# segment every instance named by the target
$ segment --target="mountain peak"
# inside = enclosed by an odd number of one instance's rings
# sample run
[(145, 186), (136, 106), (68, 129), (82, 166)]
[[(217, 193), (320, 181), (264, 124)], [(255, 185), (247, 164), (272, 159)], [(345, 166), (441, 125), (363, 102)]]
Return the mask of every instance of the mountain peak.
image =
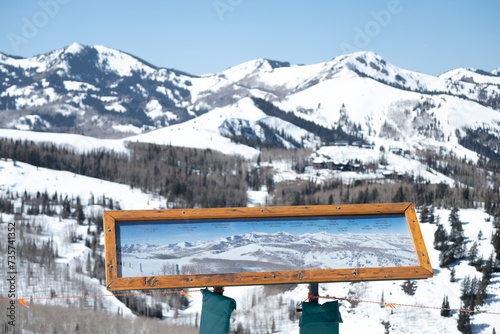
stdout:
[(290, 67), (290, 63), (288, 62), (279, 61), (275, 60), (267, 59), (262, 59), (274, 69), (284, 67)]
[(240, 79), (251, 74), (256, 74), (262, 72), (272, 72), (274, 69), (284, 67), (290, 67), (290, 63), (262, 58), (250, 60), (238, 65), (232, 67), (224, 71), (224, 75), (233, 77), (234, 75)]
[(333, 60), (346, 63), (351, 68), (355, 68), (364, 69), (365, 67), (369, 68), (370, 67), (374, 70), (378, 71), (382, 68), (387, 66), (387, 61), (379, 55), (374, 52), (370, 51), (361, 51), (337, 57)]
[(348, 54), (340, 55), (332, 59), (332, 61), (337, 62), (352, 62), (356, 61), (363, 64), (368, 63), (371, 61), (386, 63), (386, 62), (381, 56), (376, 53), (372, 51), (357, 51), (359, 52), (355, 52)]
[(372, 51), (357, 51), (359, 52), (354, 52), (350, 54), (347, 54), (347, 56), (350, 56), (354, 58), (362, 58), (367, 60), (371, 60), (375, 59), (382, 60), (383, 58), (379, 55), (376, 53)]
[(77, 42), (74, 42), (65, 48), (64, 51), (66, 53), (76, 54), (81, 52), (86, 46), (83, 45)]
[(500, 80), (498, 72), (493, 71), (489, 72), (472, 68), (457, 68), (449, 71), (440, 75), (440, 78), (454, 82), (465, 82), (471, 84), (492, 84), (496, 85), (500, 84)]

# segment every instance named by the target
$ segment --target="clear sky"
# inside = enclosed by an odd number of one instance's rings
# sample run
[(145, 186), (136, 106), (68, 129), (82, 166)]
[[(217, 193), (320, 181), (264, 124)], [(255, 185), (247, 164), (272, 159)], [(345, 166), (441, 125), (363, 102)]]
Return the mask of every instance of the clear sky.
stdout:
[(216, 73), (251, 59), (266, 58), (300, 64), (311, 64), (330, 60), (338, 55), (360, 50), (374, 51), (393, 64), (411, 70), (437, 75), (458, 67), (472, 67), (490, 71), (500, 67), (500, 0), (365, 0), (361, 1), (329, 0), (304, 1), (292, 0), (119, 0), (24, 0), (20, 1), (2, 1), (0, 5), (0, 52), (27, 57), (61, 48), (74, 42), (90, 45), (103, 45), (133, 54), (157, 66), (179, 69), (192, 74)]

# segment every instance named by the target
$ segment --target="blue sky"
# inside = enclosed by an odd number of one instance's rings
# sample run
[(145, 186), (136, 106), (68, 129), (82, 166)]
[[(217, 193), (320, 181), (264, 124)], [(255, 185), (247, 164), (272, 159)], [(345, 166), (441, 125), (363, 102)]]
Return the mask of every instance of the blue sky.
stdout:
[(257, 58), (266, 58), (290, 62), (294, 64), (310, 64), (325, 61), (350, 51), (363, 50), (374, 51), (395, 65), (411, 70), (437, 75), (456, 67), (472, 67), (490, 71), (500, 67), (500, 1), (494, 0), (465, 1), (461, 0), (381, 0), (348, 1), (332, 0), (302, 1), (292, 0), (147, 0), (143, 1), (117, 0), (25, 0), (21, 1), (3, 1), (0, 5), (0, 52), (27, 57), (61, 48), (74, 42), (90, 45), (103, 45), (122, 50), (142, 58), (157, 66), (174, 68), (194, 74), (219, 72), (245, 61)]

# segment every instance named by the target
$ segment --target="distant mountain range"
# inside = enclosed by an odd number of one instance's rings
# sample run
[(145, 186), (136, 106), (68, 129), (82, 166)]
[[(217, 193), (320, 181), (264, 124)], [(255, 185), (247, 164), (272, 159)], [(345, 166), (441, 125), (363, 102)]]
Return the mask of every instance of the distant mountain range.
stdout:
[(285, 270), (330, 269), (364, 267), (410, 266), (418, 265), (410, 235), (398, 234), (349, 234), (332, 234), (327, 232), (309, 233), (298, 235), (285, 232), (278, 232), (269, 234), (260, 232), (236, 235), (204, 242), (185, 242), (162, 245), (142, 244), (125, 244), (117, 249), (126, 264), (135, 262), (158, 261), (156, 268), (165, 263), (190, 265), (190, 270), (197, 270), (199, 274), (216, 273), (228, 273)]
[(326, 62), (310, 65), (294, 65), (284, 62), (262, 59), (252, 60), (218, 73), (196, 76), (174, 69), (160, 68), (132, 55), (102, 46), (86, 46), (76, 43), (67, 47), (30, 58), (21, 58), (0, 54), (0, 127), (39, 131), (80, 133), (101, 138), (121, 138), (133, 135), (132, 140), (215, 149), (233, 144), (232, 153), (244, 146), (259, 149), (266, 147), (308, 147), (327, 142), (396, 143), (403, 149), (442, 147), (452, 151), (459, 146), (494, 157), (498, 156), (500, 125), (500, 69), (489, 72), (471, 69), (456, 69), (436, 77), (399, 68), (372, 52), (360, 52), (340, 56)]

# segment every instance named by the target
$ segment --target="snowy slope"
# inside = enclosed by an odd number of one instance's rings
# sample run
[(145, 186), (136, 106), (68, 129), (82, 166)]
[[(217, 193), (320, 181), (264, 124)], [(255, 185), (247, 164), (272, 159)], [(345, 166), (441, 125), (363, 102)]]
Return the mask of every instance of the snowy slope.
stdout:
[[(54, 171), (8, 160), (0, 160), (0, 172), (2, 179), (0, 194), (28, 191), (32, 194), (46, 191), (81, 198), (83, 203), (87, 203), (92, 196), (111, 196), (122, 208), (133, 209), (161, 208), (165, 199), (140, 192), (127, 186), (60, 171)], [(320, 295), (380, 302), (383, 296), (385, 302), (392, 303), (440, 307), (444, 294), (448, 296), (452, 308), (459, 308), (461, 283), (466, 275), (482, 276), (465, 261), (455, 264), (457, 282), (450, 282), (450, 270), (438, 267), (439, 252), (432, 247), (436, 225), (421, 224), (421, 228), (434, 271), (434, 278), (417, 281), (415, 295), (408, 295), (401, 289), (402, 281), (320, 284)], [(374, 333), (386, 333), (382, 321), (390, 323), (390, 333), (459, 333), (456, 328), (457, 312), (450, 318), (440, 317), (439, 310), (398, 306), (394, 309), (371, 303), (358, 303), (341, 301), (341, 310), (344, 323), (340, 325), (340, 330), (347, 333), (363, 331)], [(265, 333), (270, 330), (274, 318), (277, 333), (299, 333), (297, 320), (293, 321), (288, 317), (288, 307), (296, 305), (307, 298), (307, 285), (300, 285), (288, 291), (276, 294), (264, 293), (264, 287), (240, 287), (226, 288), (225, 295), (236, 299), (239, 308), (233, 313), (233, 324), (241, 323), (253, 333)], [(45, 230), (50, 232), (58, 246), (60, 254), (59, 263), (75, 269), (78, 262), (84, 262), (89, 251), (82, 243), (67, 243), (68, 233), (77, 226), (73, 219), (61, 221), (57, 218), (43, 216), (37, 219)], [(493, 249), (490, 243), (490, 237), (493, 231), (492, 219), (480, 209), (460, 210), (459, 215), (464, 224), (464, 231), (468, 249), (474, 241), (479, 241), (479, 249), (484, 258), (488, 258)], [(197, 312), (201, 312), (201, 294), (193, 293), (189, 308), (181, 312), (178, 318), (169, 317), (167, 321), (180, 324), (191, 323)], [(494, 327), (500, 328), (500, 318), (494, 315), (478, 314), (473, 317), (474, 333), (491, 333)], [(49, 285), (35, 292), (22, 279), (18, 284), (19, 293), (27, 292), (31, 296), (47, 296), (52, 288), (59, 295), (80, 295), (85, 292), (77, 290), (60, 291), (57, 285)], [(494, 274), (488, 290), (488, 299), (482, 310), (496, 312), (500, 306), (496, 296), (500, 288), (499, 274)], [(88, 278), (80, 278), (87, 283), (88, 294), (104, 294), (108, 293), (97, 282)], [(103, 300), (107, 309), (114, 313), (120, 307), (127, 312), (122, 303), (111, 298)], [(438, 210), (436, 214), (443, 225), (449, 230), (448, 217), (450, 210)], [(349, 154), (344, 151), (329, 151), (333, 148), (325, 148), (319, 151), (325, 154)], [(100, 208), (89, 205), (86, 209), (87, 214)], [(12, 215), (3, 214), (1, 218), (4, 222), (12, 219)], [(75, 230), (84, 234), (85, 227)], [(255, 297), (257, 305), (252, 308), (252, 301)], [(479, 230), (483, 235), (482, 240), (478, 239)], [(240, 251), (248, 253), (248, 248)], [(321, 298), (321, 302), (329, 301)]]
[(439, 76), (441, 78), (454, 81), (459, 81), (471, 83), (477, 83), (487, 85), (500, 85), (500, 77), (493, 71), (487, 75), (487, 74), (483, 73), (479, 73), (473, 69), (456, 69), (447, 72)]
[[(352, 173), (352, 179), (377, 179), (384, 178), (384, 175), (393, 174), (404, 174), (411, 175), (428, 180), (433, 184), (444, 183), (454, 186), (455, 182), (453, 179), (435, 171), (434, 171), (424, 164), (415, 159), (410, 156), (402, 156), (391, 152), (383, 153), (376, 149), (367, 149), (355, 147), (327, 146), (319, 148), (312, 156), (313, 161), (331, 161), (335, 163), (346, 163), (356, 160), (363, 164), (378, 163), (382, 155), (386, 159), (387, 165), (379, 169), (376, 173), (360, 175), (359, 173)], [(349, 172), (342, 172), (344, 178), (348, 179)], [(323, 177), (328, 180), (328, 174)]]
[(80, 197), (83, 203), (87, 203), (92, 195), (95, 197), (104, 195), (108, 197), (116, 198), (117, 203), (122, 207), (131, 210), (138, 209), (142, 209), (146, 207), (160, 207), (166, 203), (163, 199), (156, 196), (144, 193), (137, 189), (133, 189), (129, 186), (80, 175), (64, 171), (57, 171), (33, 166), (20, 162), (14, 162), (10, 160), (0, 160), (0, 170), (2, 177), (0, 188), (2, 192), (16, 192), (20, 193), (26, 191), (30, 193), (43, 192), (65, 194), (72, 198)]
[[(77, 268), (84, 266), (91, 250), (84, 245), (87, 228), (95, 230), (95, 226), (79, 226), (72, 217), (61, 221), (59, 215), (52, 216), (40, 215), (22, 215), (16, 218), (18, 235), (21, 231), (20, 222), (29, 223), (39, 231), (36, 237), (38, 247), (49, 240), (53, 240), (58, 253), (56, 264), (59, 275), (46, 271), (43, 266), (39, 267), (35, 264), (27, 265), (20, 262), (26, 255), (18, 254), (18, 265), (17, 296), (26, 298), (27, 302), (29, 297), (72, 296), (109, 294), (105, 287), (101, 285), (97, 279), (89, 277), (90, 273), (84, 272), (79, 274)], [(159, 208), (166, 203), (165, 199), (144, 193), (136, 189), (132, 189), (128, 186), (100, 180), (63, 171), (57, 171), (36, 167), (23, 163), (0, 159), (0, 195), (14, 197), (25, 192), (35, 198), (37, 193), (59, 194), (62, 198), (66, 197), (73, 198), (79, 197), (85, 209), (86, 216), (101, 213), (103, 207), (89, 204), (91, 199), (100, 197), (107, 198), (112, 198), (116, 205), (132, 209)], [(103, 298), (99, 301), (104, 309), (116, 313), (119, 308), (124, 315), (132, 315), (131, 311), (115, 298)], [(37, 303), (58, 303), (62, 305), (77, 307), (88, 302), (74, 298), (67, 300), (42, 300)], [(0, 214), (0, 236), (6, 241), (6, 223), (14, 220), (14, 214)], [(5, 298), (4, 292), (8, 290), (4, 278), (0, 282), (1, 298)], [(70, 242), (72, 234), (83, 237), (82, 241)], [(22, 205), (20, 197), (15, 202), (16, 211), (20, 211)], [(46, 283), (33, 285), (33, 281)], [(16, 242), (21, 242), (19, 235)], [(37, 278), (27, 279), (31, 276)]]
[(82, 135), (59, 133), (38, 132), (4, 129), (0, 129), (0, 137), (16, 140), (23, 140), (32, 141), (36, 143), (52, 143), (58, 146), (66, 147), (73, 150), (78, 153), (84, 153), (96, 150), (106, 150), (118, 152), (128, 152), (125, 146), (123, 140), (102, 139)]
[(258, 150), (232, 141), (226, 136), (230, 135), (228, 128), (230, 126), (232, 131), (238, 131), (241, 136), (241, 127), (254, 129), (254, 136), (261, 136), (257, 123), (261, 121), (278, 130), (288, 132), (298, 140), (302, 137), (308, 136), (312, 138), (315, 137), (305, 131), (289, 123), (276, 118), (270, 117), (256, 107), (252, 100), (247, 97), (234, 104), (223, 107), (214, 109), (194, 119), (181, 124), (170, 126), (143, 134), (126, 138), (125, 141), (136, 142), (145, 142), (166, 145), (181, 146), (199, 148), (210, 148), (228, 154), (238, 154), (248, 158), (258, 155)]

